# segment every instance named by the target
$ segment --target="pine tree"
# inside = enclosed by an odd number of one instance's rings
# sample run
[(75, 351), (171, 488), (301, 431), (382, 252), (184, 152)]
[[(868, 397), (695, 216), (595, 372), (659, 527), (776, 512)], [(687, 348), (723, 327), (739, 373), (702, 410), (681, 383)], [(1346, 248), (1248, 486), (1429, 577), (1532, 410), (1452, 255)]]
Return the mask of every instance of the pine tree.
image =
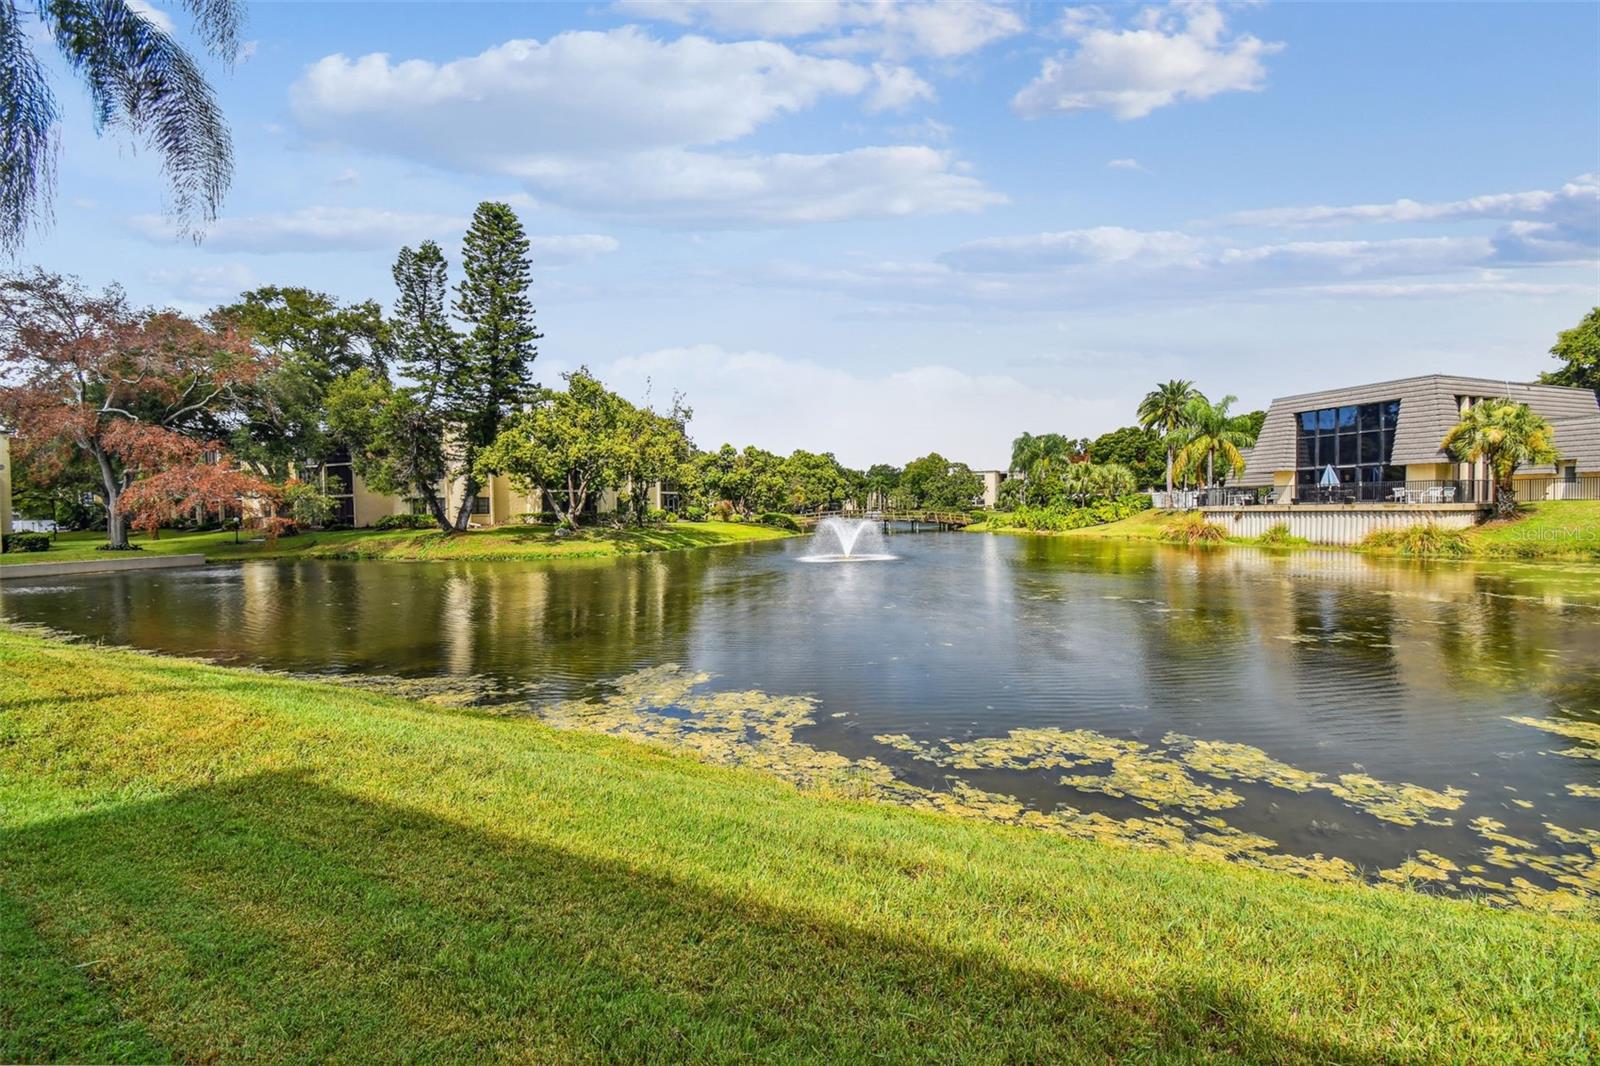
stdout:
[[(398, 291), (391, 327), (395, 356), (403, 373), (415, 384), (393, 395), (404, 403), (406, 424), (412, 427), (412, 438), (431, 438), (431, 448), (441, 449), (446, 438), (458, 433), (465, 413), (462, 384), (473, 376), (462, 340), (454, 330), (447, 316), (447, 263), (436, 242), (426, 241), (415, 250), (403, 246), (394, 265), (393, 275)], [(462, 528), (465, 521), (452, 521), (446, 514), (436, 487), (425, 474), (418, 476), (413, 486), (443, 529)], [(448, 477), (438, 462), (412, 464), (418, 470), (435, 470)], [(468, 507), (474, 487), (469, 484)]]
[[(509, 205), (493, 201), (479, 204), (463, 244), (464, 277), (457, 290), (456, 315), (471, 328), (465, 342), (465, 369), (453, 382), (462, 418), (462, 445), (472, 454), (493, 443), (506, 419), (533, 394), (530, 369), (537, 356), (536, 341), (541, 338), (533, 323), (534, 310), (528, 292), (531, 282), (530, 244), (520, 221)], [(480, 484), (469, 474), (457, 527), (464, 528)]]

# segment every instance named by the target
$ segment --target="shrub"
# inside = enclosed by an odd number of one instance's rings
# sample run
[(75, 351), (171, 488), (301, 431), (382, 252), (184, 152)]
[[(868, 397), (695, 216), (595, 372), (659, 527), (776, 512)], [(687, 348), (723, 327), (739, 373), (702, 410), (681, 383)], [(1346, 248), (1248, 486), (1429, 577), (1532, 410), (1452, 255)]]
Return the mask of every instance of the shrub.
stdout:
[(50, 535), (42, 532), (26, 531), (12, 533), (5, 537), (0, 549), (8, 553), (23, 553), (44, 552), (49, 550), (51, 543)]
[(665, 514), (665, 522), (670, 523), (676, 523), (681, 519), (678, 513), (671, 511), (667, 511)]
[(665, 523), (668, 519), (668, 515), (665, 510), (658, 508), (650, 508), (645, 511), (644, 520), (645, 524), (650, 525), (659, 525)]
[(1407, 556), (1426, 557), (1459, 558), (1472, 554), (1471, 543), (1462, 531), (1442, 528), (1433, 522), (1388, 530), (1376, 530), (1363, 539), (1361, 547)]
[(383, 531), (428, 529), (437, 525), (431, 515), (399, 514), (380, 516), (372, 525), (373, 529)]
[(1127, 496), (1100, 499), (1079, 507), (1056, 504), (1046, 507), (1019, 507), (1001, 522), (1001, 516), (995, 516), (991, 524), (1037, 531), (1066, 531), (1122, 520), (1150, 507), (1149, 497), (1142, 494), (1132, 494)]
[(683, 516), (686, 520), (694, 522), (704, 522), (707, 516), (707, 512), (704, 507), (692, 504), (684, 508)]
[(1162, 531), (1160, 539), (1166, 542), (1190, 546), (1204, 544), (1216, 544), (1226, 542), (1227, 532), (1224, 527), (1206, 520), (1203, 514), (1196, 512), (1189, 512), (1177, 518)]
[(1287, 547), (1307, 545), (1309, 541), (1305, 538), (1292, 535), (1287, 523), (1277, 523), (1272, 526), (1256, 540), (1259, 545), (1270, 547)]
[(766, 512), (759, 517), (760, 524), (766, 525), (794, 532), (800, 532), (801, 527), (796, 519), (791, 515), (779, 512)]
[(735, 508), (732, 502), (727, 500), (720, 500), (712, 506), (711, 511), (714, 517), (723, 521), (728, 521), (732, 520), (735, 513)]

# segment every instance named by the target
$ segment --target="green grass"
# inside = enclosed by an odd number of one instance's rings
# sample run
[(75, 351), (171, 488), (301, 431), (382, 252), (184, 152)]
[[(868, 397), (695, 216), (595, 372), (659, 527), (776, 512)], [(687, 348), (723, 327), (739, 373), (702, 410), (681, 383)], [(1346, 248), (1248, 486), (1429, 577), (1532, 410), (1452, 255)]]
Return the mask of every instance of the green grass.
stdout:
[[(325, 558), (405, 560), (540, 560), (564, 558), (595, 558), (780, 538), (792, 533), (758, 524), (708, 521), (699, 523), (682, 522), (641, 529), (584, 528), (575, 535), (558, 537), (550, 526), (508, 526), (450, 534), (432, 530), (311, 532), (278, 539), (273, 545), (247, 539), (237, 545), (232, 532), (189, 533), (166, 531), (156, 540), (139, 534), (130, 538), (146, 554), (204, 554), (209, 561), (276, 558)], [(59, 536), (49, 552), (0, 554), (0, 565), (123, 557), (95, 550), (106, 541), (103, 533), (67, 533)]]
[(1600, 925), (1393, 890), (1320, 884), (1262, 871), (806, 793), (751, 771), (720, 768), (605, 736), (551, 730), (531, 720), (443, 710), (355, 689), (58, 642), (0, 629), (0, 1060), (378, 1061), (383, 1060), (994, 1062), (1581, 1062), (1600, 1056)]
[(1562, 558), (1600, 561), (1600, 501), (1547, 501), (1523, 505), (1520, 515), (1513, 520), (1488, 522), (1467, 533), (1475, 554), (1495, 558), (1528, 559), (1557, 559)]

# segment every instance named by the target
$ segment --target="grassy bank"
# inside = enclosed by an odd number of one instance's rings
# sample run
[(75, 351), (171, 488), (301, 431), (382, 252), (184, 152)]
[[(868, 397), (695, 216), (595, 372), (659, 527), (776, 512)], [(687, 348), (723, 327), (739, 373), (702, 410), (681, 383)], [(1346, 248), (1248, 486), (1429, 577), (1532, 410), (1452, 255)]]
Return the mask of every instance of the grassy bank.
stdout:
[[(448, 535), (436, 530), (310, 532), (278, 539), (274, 544), (246, 539), (236, 544), (233, 532), (190, 533), (166, 531), (157, 540), (139, 534), (129, 539), (147, 554), (204, 554), (209, 561), (289, 558), (417, 560), (534, 560), (605, 557), (779, 538), (791, 535), (785, 531), (757, 524), (708, 521), (671, 523), (643, 529), (584, 528), (574, 535), (559, 535), (549, 526), (507, 526)], [(104, 533), (69, 533), (58, 536), (48, 552), (0, 554), (0, 565), (106, 558), (97, 548), (105, 542)]]
[[(1568, 561), (1600, 561), (1600, 501), (1547, 501), (1526, 504), (1515, 519), (1494, 521), (1448, 535), (1446, 549), (1435, 553), (1444, 558)], [(1116, 522), (1041, 535), (1088, 538), (1161, 541), (1180, 518), (1170, 512), (1148, 511)], [(1248, 546), (1298, 547), (1331, 547), (1231, 537), (1225, 543)], [(1003, 515), (992, 521), (970, 527), (975, 532), (1028, 533), (1005, 525)], [(1379, 554), (1409, 554), (1391, 547), (1356, 548)]]
[(533, 721), (442, 710), (350, 689), (0, 633), (0, 957), (0, 1060), (229, 1060), (384, 1059), (979, 1061), (1579, 1062), (1600, 1054), (1600, 926), (1401, 892), (1309, 882), (1245, 868), (799, 792), (762, 774), (719, 768), (604, 736), (551, 730)]

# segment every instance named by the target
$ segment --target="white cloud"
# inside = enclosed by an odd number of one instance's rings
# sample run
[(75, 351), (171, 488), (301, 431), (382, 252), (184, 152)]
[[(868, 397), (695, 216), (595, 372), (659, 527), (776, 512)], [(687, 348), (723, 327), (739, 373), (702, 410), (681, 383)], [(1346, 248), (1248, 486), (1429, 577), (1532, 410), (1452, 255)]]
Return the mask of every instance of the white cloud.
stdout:
[(1148, 173), (1149, 169), (1140, 163), (1137, 159), (1129, 158), (1110, 159), (1106, 164), (1107, 168), (1135, 171)]
[(147, 281), (172, 297), (189, 304), (196, 301), (214, 303), (233, 299), (243, 292), (256, 286), (257, 280), (253, 271), (247, 266), (236, 262), (217, 265), (176, 269), (157, 269), (147, 273)]
[(358, 184), (361, 178), (360, 172), (354, 168), (346, 168), (330, 180), (330, 184), (337, 186), (348, 186)]
[(932, 87), (907, 68), (809, 56), (771, 42), (720, 43), (692, 35), (665, 43), (631, 27), (607, 32), (568, 32), (545, 42), (518, 39), (453, 62), (393, 61), (387, 55), (329, 56), (312, 65), (291, 90), (292, 109), (302, 128), (319, 140), (473, 173), (517, 178), (540, 200), (562, 206), (705, 225), (745, 225), (970, 210), (999, 200), (943, 153), (919, 146), (870, 147), (829, 154), (767, 155), (704, 150), (737, 141), (779, 116), (799, 112), (829, 97), (863, 97), (868, 109), (894, 109), (931, 96)]
[(1586, 174), (1565, 183), (1559, 189), (1483, 195), (1453, 201), (1421, 202), (1410, 199), (1344, 206), (1308, 206), (1245, 211), (1227, 216), (1223, 221), (1236, 225), (1279, 228), (1396, 223), (1442, 223), (1500, 220), (1507, 222), (1491, 236), (1496, 261), (1504, 263), (1592, 262), (1600, 251), (1600, 174)]
[(613, 237), (595, 234), (576, 234), (570, 235), (529, 237), (534, 267), (553, 267), (588, 262), (602, 255), (614, 252), (620, 247), (619, 242)]
[(169, 15), (146, 0), (127, 0), (127, 7), (166, 34), (171, 35), (175, 32), (175, 24)]
[(633, 150), (724, 143), (743, 137), (777, 115), (799, 111), (830, 95), (851, 96), (863, 92), (872, 82), (870, 71), (847, 61), (801, 55), (782, 45), (765, 42), (719, 43), (691, 35), (667, 43), (629, 26), (609, 32), (565, 32), (543, 41), (514, 39), (473, 56), (441, 64), (415, 59), (395, 62), (380, 52), (355, 59), (333, 54), (314, 63), (291, 89), (292, 112), (307, 131), (347, 144), (417, 156), (436, 162), (460, 161), (495, 168), (515, 168), (533, 155), (613, 149)]
[[(1122, 415), (1114, 401), (1060, 393), (1002, 374), (973, 373), (936, 363), (879, 375), (859, 373), (759, 351), (729, 351), (713, 344), (653, 351), (596, 369), (608, 384), (637, 399), (652, 387), (656, 395), (681, 390), (695, 411), (690, 434), (703, 446), (750, 443), (785, 454), (797, 448), (830, 448), (843, 463), (860, 467), (884, 461), (899, 463), (934, 450), (979, 469), (998, 467), (1009, 457), (1010, 442), (1018, 426), (1106, 425)], [(805, 418), (778, 419), (771, 412), (792, 410), (796, 396), (805, 396)]]
[[(219, 219), (209, 227), (201, 247), (213, 252), (244, 252), (264, 254), (316, 251), (391, 250), (427, 239), (445, 239), (461, 234), (469, 222), (462, 216), (371, 209), (315, 206), (287, 212)], [(174, 241), (169, 221), (157, 215), (137, 215), (129, 220), (132, 228), (147, 239), (162, 243)]]
[(828, 154), (742, 155), (663, 151), (597, 159), (549, 159), (531, 163), (519, 175), (550, 200), (593, 213), (705, 226), (751, 226), (841, 221), (855, 218), (975, 211), (1004, 199), (974, 178), (953, 172), (950, 153), (919, 146), (863, 148)]
[[(266, 254), (343, 251), (398, 251), (399, 247), (431, 239), (450, 244), (457, 243), (471, 221), (466, 216), (437, 213), (402, 212), (375, 209), (315, 206), (288, 212), (218, 219), (210, 228), (200, 248), (209, 252)], [(556, 267), (589, 261), (619, 248), (616, 238), (600, 234), (533, 235), (529, 238), (535, 267)], [(174, 242), (168, 220), (156, 215), (138, 215), (128, 220), (133, 231), (158, 244)]]
[(916, 2), (890, 2), (886, 0), (633, 0), (622, 0), (614, 6), (628, 15), (686, 26), (694, 26), (719, 35), (752, 35), (768, 38), (825, 38), (817, 46), (836, 53), (879, 54), (894, 57), (920, 56), (950, 58), (968, 54), (993, 42), (1023, 32), (1023, 19), (1008, 6), (972, 0), (958, 3), (923, 0)]
[(1483, 195), (1458, 200), (1428, 203), (1409, 199), (1344, 206), (1322, 205), (1263, 209), (1237, 212), (1227, 216), (1224, 221), (1233, 225), (1283, 228), (1372, 223), (1446, 222), (1477, 219), (1513, 219), (1526, 220), (1564, 212), (1569, 205), (1590, 218), (1600, 217), (1600, 174), (1586, 174), (1563, 184), (1559, 189)]
[(876, 84), (868, 98), (866, 106), (869, 111), (900, 111), (919, 100), (935, 100), (935, 93), (931, 85), (910, 68), (880, 63), (874, 63), (872, 69)]
[(1086, 229), (983, 239), (970, 242), (942, 256), (941, 260), (961, 270), (999, 272), (1036, 270), (1042, 268), (1083, 264), (1139, 263), (1147, 265), (1198, 264), (1206, 243), (1203, 239), (1175, 231), (1140, 231), (1120, 227), (1106, 226)]
[(1143, 11), (1134, 27), (1117, 30), (1075, 8), (1062, 21), (1062, 31), (1075, 45), (1044, 61), (1040, 74), (1013, 98), (1013, 108), (1024, 117), (1104, 109), (1120, 120), (1135, 119), (1184, 99), (1203, 100), (1225, 92), (1261, 90), (1267, 74), (1262, 59), (1282, 49), (1282, 43), (1265, 42), (1249, 34), (1229, 36), (1224, 16), (1214, 3), (1196, 3)]

